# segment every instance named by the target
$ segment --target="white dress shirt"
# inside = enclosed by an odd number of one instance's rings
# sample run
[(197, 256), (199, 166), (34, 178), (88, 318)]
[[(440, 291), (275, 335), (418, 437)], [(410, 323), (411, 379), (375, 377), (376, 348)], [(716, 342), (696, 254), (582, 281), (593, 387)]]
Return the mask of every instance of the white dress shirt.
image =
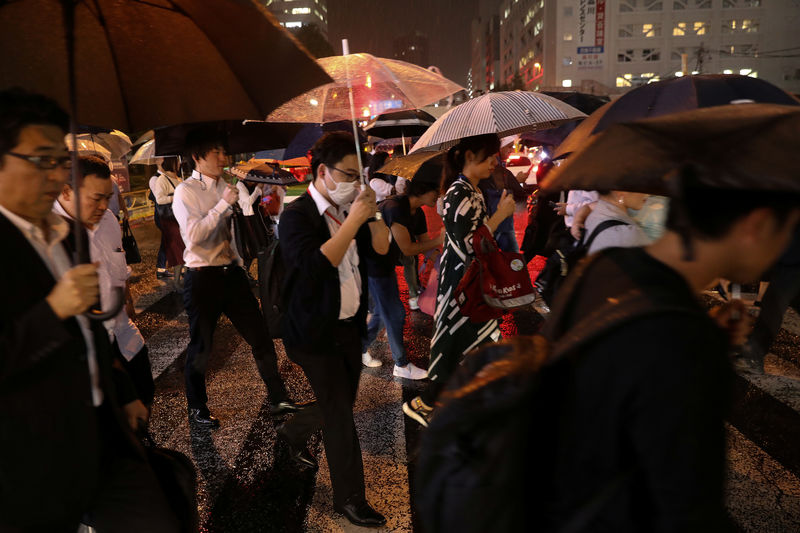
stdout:
[(574, 217), (580, 209), (584, 206), (597, 201), (600, 195), (595, 191), (571, 190), (568, 195), (566, 205), (565, 225), (569, 228), (572, 228)]
[[(337, 267), (340, 281), (340, 307), (339, 320), (353, 317), (357, 312), (360, 306), (361, 286), (362, 281), (359, 269), (359, 257), (355, 238), (350, 244), (342, 260)], [(326, 221), (331, 237), (339, 230), (347, 215), (344, 210), (334, 207), (316, 188), (313, 182), (309, 185), (308, 190), (317, 207), (319, 213)]]
[[(47, 237), (39, 227), (13, 213), (0, 205), (0, 212), (16, 226), (39, 255), (57, 282), (68, 270), (72, 269), (72, 264), (65, 250), (61, 244), (64, 239), (69, 233), (69, 227), (66, 221), (54, 213), (49, 213), (45, 221), (48, 228)], [(103, 401), (103, 392), (100, 386), (99, 373), (93, 336), (88, 319), (81, 315), (76, 315), (77, 320), (84, 338), (87, 350), (87, 359), (93, 405), (98, 407)]]
[(178, 223), (185, 246), (184, 259), (187, 268), (210, 266), (224, 266), (235, 262), (242, 266), (242, 260), (231, 244), (233, 235), (230, 218), (232, 213), (231, 206), (221, 197), (228, 184), (220, 178), (215, 180), (194, 170), (190, 178), (181, 183), (175, 190), (173, 204), (173, 212)]
[[(118, 221), (111, 211), (107, 210), (96, 226), (88, 230), (91, 261), (100, 263), (97, 270), (99, 284), (101, 308), (106, 309), (111, 306), (113, 289), (119, 287), (124, 288), (129, 275), (124, 250), (122, 246), (121, 231)], [(139, 330), (129, 317), (124, 306), (114, 318), (105, 321), (104, 325), (111, 341), (116, 340), (121, 353), (129, 361), (143, 348), (145, 341)], [(71, 220), (72, 218), (63, 208), (57, 200), (53, 208), (55, 213)]]
[(238, 181), (236, 185), (239, 192), (239, 198), (238, 202), (243, 214), (246, 216), (253, 216), (254, 214), (253, 203), (262, 196), (264, 185), (259, 183), (251, 193), (246, 185), (242, 181)]
[(381, 202), (392, 194), (393, 186), (392, 184), (381, 179), (377, 178), (372, 178), (369, 183), (370, 187), (375, 191), (376, 197), (376, 202)]

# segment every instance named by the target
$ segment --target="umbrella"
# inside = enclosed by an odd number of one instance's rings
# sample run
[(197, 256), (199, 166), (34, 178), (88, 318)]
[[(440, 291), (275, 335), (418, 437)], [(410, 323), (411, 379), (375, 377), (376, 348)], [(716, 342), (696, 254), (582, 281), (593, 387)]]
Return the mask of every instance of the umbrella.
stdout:
[(380, 137), (385, 139), (417, 136), (421, 135), (435, 122), (436, 118), (424, 111), (417, 109), (381, 114), (364, 127), (364, 131), (369, 135)]
[(239, 179), (247, 181), (272, 185), (291, 185), (300, 183), (291, 172), (278, 168), (276, 164), (272, 163), (267, 160), (252, 159), (249, 161), (231, 168), (231, 173)]
[[(558, 146), (578, 125), (583, 123), (586, 120), (579, 122), (570, 122), (562, 125), (555, 128), (522, 133), (521, 140), (527, 146), (545, 145)], [(584, 113), (590, 115), (609, 101), (608, 97), (604, 97), (573, 91), (542, 91), (542, 93), (552, 97), (557, 98)]]
[(136, 152), (131, 157), (129, 164), (152, 165), (157, 164), (158, 160), (163, 157), (177, 157), (179, 154), (167, 154), (160, 156), (155, 156), (155, 140), (151, 139), (138, 148)]
[(223, 140), (227, 152), (233, 154), (255, 152), (260, 150), (285, 147), (303, 126), (296, 124), (286, 124), (268, 123), (257, 120), (230, 120), (183, 124), (159, 128), (155, 130), (155, 156), (180, 154), (185, 151), (187, 138), (199, 131), (211, 132), (212, 136)]
[(391, 138), (382, 140), (375, 145), (375, 151), (389, 151), (394, 149), (395, 147), (404, 145), (409, 147), (413, 145), (419, 139), (419, 135), (414, 137), (410, 137), (402, 138), (404, 137)]
[(531, 130), (553, 128), (563, 123), (585, 117), (585, 114), (558, 99), (538, 93), (525, 91), (510, 91), (490, 93), (468, 101), (450, 110), (436, 121), (421, 137), (412, 149), (411, 153), (421, 150), (441, 150), (455, 145), (460, 138), (492, 133), (504, 136)]
[[(297, 94), (331, 80), (262, 6), (251, 0), (174, 0), (140, 1), (98, 0), (26, 0), (18, 2), (0, 2), (0, 49), (15, 51), (6, 55), (0, 67), (0, 87), (20, 86), (50, 96), (70, 110), (79, 123), (119, 128), (125, 131), (143, 131), (155, 126), (198, 121), (264, 117), (274, 108)], [(75, 106), (70, 100), (71, 74), (76, 76)], [(291, 76), (275, 84), (274, 72), (291, 72)], [(69, 45), (74, 45), (74, 67), (68, 63)]]
[[(309, 151), (316, 142), (322, 137), (324, 133), (334, 131), (352, 131), (352, 127), (349, 121), (342, 120), (321, 124), (307, 124), (303, 126), (291, 140), (286, 147), (283, 157), (288, 159), (306, 156)], [(362, 142), (366, 137), (362, 135), (363, 131), (359, 130), (359, 138)]]
[(99, 156), (107, 162), (110, 162), (112, 158), (112, 154), (110, 150), (98, 142), (93, 140), (86, 134), (82, 134), (77, 137), (77, 142), (73, 142), (72, 135), (65, 135), (65, 143), (69, 151), (75, 151), (75, 146), (77, 146), (77, 151), (78, 155), (92, 155)]
[(799, 105), (800, 101), (781, 89), (761, 79), (738, 75), (711, 74), (685, 76), (644, 85), (630, 91), (595, 113), (600, 115), (595, 119), (594, 128), (579, 126), (556, 150), (554, 158), (562, 157), (581, 147), (589, 137), (607, 128), (612, 124), (688, 110), (748, 101), (789, 105)]
[(444, 151), (423, 151), (407, 155), (394, 157), (388, 160), (385, 165), (377, 171), (381, 173), (403, 177), (410, 180), (418, 179), (422, 179), (439, 181), (441, 178), (445, 155)]
[(463, 89), (461, 86), (433, 72), (416, 65), (397, 60), (381, 58), (364, 53), (319, 58), (318, 63), (334, 81), (313, 89), (289, 101), (268, 115), (267, 120), (273, 122), (292, 122), (321, 123), (352, 119), (352, 115), (348, 97), (348, 83), (352, 85), (353, 101), (357, 118), (368, 118), (392, 110), (416, 109), (437, 101)]
[(800, 152), (800, 107), (774, 104), (742, 104), (730, 106), (717, 106), (613, 125), (593, 138), (585, 147), (577, 151), (560, 166), (553, 169), (543, 181), (542, 188), (546, 190), (624, 190), (670, 196), (676, 194), (672, 171), (693, 164), (711, 171), (702, 174), (705, 186), (749, 190), (767, 190), (800, 193), (800, 177), (795, 159), (789, 156)]

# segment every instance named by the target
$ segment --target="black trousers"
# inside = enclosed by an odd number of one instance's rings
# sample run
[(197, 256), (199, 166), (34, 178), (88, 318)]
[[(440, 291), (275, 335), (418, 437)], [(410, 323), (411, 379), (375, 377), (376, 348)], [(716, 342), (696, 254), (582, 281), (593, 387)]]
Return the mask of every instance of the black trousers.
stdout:
[(213, 336), (219, 317), (223, 313), (229, 318), (239, 333), (250, 346), (260, 375), (267, 387), (271, 404), (287, 400), (286, 391), (278, 370), (276, 353), (257, 300), (252, 293), (244, 271), (240, 266), (197, 270), (189, 270), (185, 277), (183, 299), (189, 320), (190, 336), (185, 368), (185, 383), (188, 408), (205, 409), (208, 399), (206, 390), (205, 375), (211, 350)]
[(365, 492), (363, 466), (360, 446), (353, 416), (353, 407), (357, 393), (362, 365), (360, 335), (356, 323), (338, 322), (325, 350), (287, 347), (287, 355), (302, 368), (318, 401), (312, 406), (299, 412), (284, 424), (285, 435), (295, 447), (305, 446), (308, 439), (316, 430), (322, 429), (324, 446), (329, 465), (335, 505), (341, 506), (351, 497), (363, 498)]
[(148, 408), (152, 405), (154, 398), (155, 388), (148, 348), (146, 345), (129, 361), (123, 356), (119, 349), (116, 339), (112, 345), (112, 349), (115, 355), (119, 360), (129, 375), (137, 394), (137, 396)]

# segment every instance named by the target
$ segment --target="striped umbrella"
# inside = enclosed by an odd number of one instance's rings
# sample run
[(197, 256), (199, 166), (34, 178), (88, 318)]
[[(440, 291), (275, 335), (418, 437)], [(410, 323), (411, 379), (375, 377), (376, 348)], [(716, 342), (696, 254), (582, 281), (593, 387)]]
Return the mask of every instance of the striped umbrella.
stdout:
[(540, 93), (523, 91), (490, 93), (468, 101), (452, 109), (442, 116), (423, 134), (410, 153), (422, 150), (441, 150), (454, 146), (461, 138), (490, 133), (494, 133), (504, 136), (522, 132), (556, 127), (564, 123), (586, 117), (584, 113), (557, 99)]

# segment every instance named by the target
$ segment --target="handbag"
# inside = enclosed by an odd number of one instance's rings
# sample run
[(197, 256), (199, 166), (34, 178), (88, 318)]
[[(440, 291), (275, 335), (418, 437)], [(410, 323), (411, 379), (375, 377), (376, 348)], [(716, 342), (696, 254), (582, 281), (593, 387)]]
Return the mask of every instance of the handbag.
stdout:
[(126, 264), (136, 264), (142, 261), (137, 242), (131, 230), (128, 220), (126, 218), (122, 224), (122, 245), (125, 252)]
[(157, 212), (160, 220), (176, 220), (173, 212), (172, 203), (167, 204), (156, 204), (155, 209)]
[(196, 532), (199, 528), (199, 517), (196, 498), (197, 490), (197, 475), (192, 461), (183, 453), (173, 450), (157, 446), (149, 433), (145, 430), (140, 433), (147, 460), (154, 473), (171, 509), (178, 519), (180, 526), (180, 531), (184, 533)]
[(435, 315), (439, 281), (440, 263), (440, 255), (436, 260), (434, 265), (431, 270), (425, 289), (418, 297), (418, 305), (420, 311), (431, 316)]
[(466, 316), (473, 322), (479, 323), (499, 318), (507, 311), (533, 304), (536, 295), (522, 254), (502, 251), (486, 226), (482, 225), (473, 232), (473, 247), (475, 255), (454, 294), (462, 314)]

